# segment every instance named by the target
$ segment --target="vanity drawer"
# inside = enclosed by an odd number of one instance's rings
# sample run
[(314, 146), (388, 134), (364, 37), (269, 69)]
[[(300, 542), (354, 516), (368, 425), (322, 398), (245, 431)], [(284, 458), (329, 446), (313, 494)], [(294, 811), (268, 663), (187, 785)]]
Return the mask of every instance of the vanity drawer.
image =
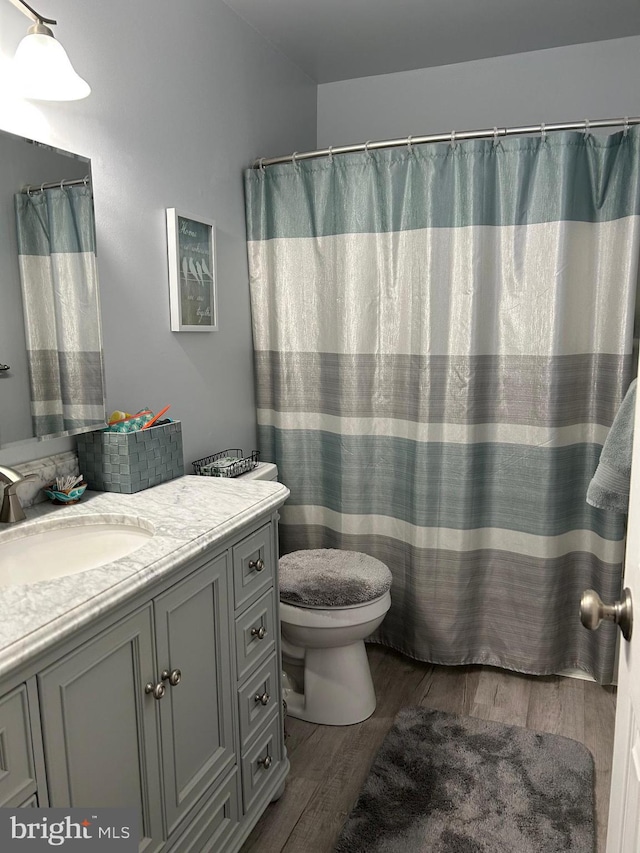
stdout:
[(280, 769), (282, 751), (281, 742), (282, 731), (279, 716), (275, 715), (272, 721), (251, 748), (242, 756), (242, 780), (244, 812), (248, 812), (265, 787), (270, 784), (270, 780)]
[(279, 685), (280, 680), (276, 654), (274, 654), (254, 675), (250, 676), (248, 680), (238, 693), (241, 743), (241, 750), (244, 751), (252, 737), (277, 706), (280, 692)]
[(237, 678), (240, 683), (258, 663), (263, 661), (273, 653), (275, 649), (276, 632), (279, 628), (275, 607), (274, 591), (270, 590), (244, 612), (236, 618), (235, 623)]
[(30, 733), (28, 704), (26, 687), (23, 685), (0, 699), (0, 806), (18, 806), (36, 789), (34, 761)]
[(273, 583), (274, 573), (271, 525), (266, 525), (233, 547), (233, 563), (235, 606), (238, 610), (251, 599), (270, 588)]

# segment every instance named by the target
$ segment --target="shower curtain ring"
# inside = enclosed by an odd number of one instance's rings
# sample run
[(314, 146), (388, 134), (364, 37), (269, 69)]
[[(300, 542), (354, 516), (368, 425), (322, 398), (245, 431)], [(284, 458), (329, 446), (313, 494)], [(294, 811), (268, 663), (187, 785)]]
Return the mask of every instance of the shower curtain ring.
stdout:
[(590, 136), (591, 131), (590, 130), (590, 120), (585, 118), (584, 122), (585, 126), (583, 132), (585, 140), (588, 136)]
[(60, 189), (63, 190), (64, 188), (64, 179), (61, 179), (60, 185)]
[(331, 146), (329, 146), (328, 151), (328, 155), (330, 163), (334, 162), (333, 161), (333, 147)]
[(451, 136), (450, 145), (452, 149), (455, 149), (456, 145), (456, 132), (457, 131), (453, 130), (451, 132)]
[(407, 145), (409, 153), (409, 154), (413, 154), (413, 150), (412, 135), (407, 136)]
[(493, 144), (492, 142), (494, 149), (498, 144), (498, 128), (494, 126), (493, 131)]
[(259, 168), (262, 174), (264, 174), (265, 170), (264, 165), (264, 157), (263, 157), (259, 159)]
[(370, 143), (371, 145), (371, 140), (367, 140), (369, 141), (366, 141), (364, 147), (365, 153), (367, 157), (371, 157), (372, 155), (370, 154), (369, 147)]
[(294, 151), (291, 158), (294, 166), (297, 170), (299, 167), (299, 165), (297, 160), (298, 154), (297, 150), (295, 153)]
[(541, 135), (541, 140), (543, 143), (546, 142), (546, 136), (547, 134), (546, 127), (545, 123), (541, 123), (540, 129)]
[(623, 135), (625, 138), (628, 134), (629, 128), (629, 117), (625, 115), (624, 120), (624, 124)]
[(40, 186), (40, 192), (43, 192), (44, 190), (44, 186), (46, 182), (43, 182)]

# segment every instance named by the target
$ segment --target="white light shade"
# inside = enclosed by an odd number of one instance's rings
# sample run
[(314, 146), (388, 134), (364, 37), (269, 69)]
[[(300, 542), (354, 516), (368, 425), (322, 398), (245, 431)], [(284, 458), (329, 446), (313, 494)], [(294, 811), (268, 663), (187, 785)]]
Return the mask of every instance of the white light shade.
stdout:
[(23, 38), (16, 51), (14, 62), (17, 81), (23, 97), (32, 99), (57, 101), (76, 100), (87, 97), (91, 91), (89, 84), (76, 73), (63, 47), (53, 36), (40, 33), (30, 33)]

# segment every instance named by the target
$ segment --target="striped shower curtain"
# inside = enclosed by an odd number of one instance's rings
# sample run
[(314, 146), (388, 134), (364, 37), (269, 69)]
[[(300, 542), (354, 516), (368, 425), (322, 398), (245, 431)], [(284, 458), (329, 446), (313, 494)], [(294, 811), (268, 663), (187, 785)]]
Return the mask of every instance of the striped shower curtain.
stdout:
[(580, 133), (397, 148), (248, 170), (245, 181), (260, 450), (264, 459), (274, 461), (291, 493), (281, 517), (281, 551), (324, 547), (363, 551), (387, 563), (393, 575), (391, 611), (373, 639), (421, 660), (444, 664), (488, 664), (537, 675), (577, 667), (606, 683), (613, 675), (616, 635), (612, 624), (590, 633), (578, 623), (580, 593), (590, 586), (611, 602), (620, 592), (625, 526), (624, 517), (586, 505), (585, 495), (607, 433), (632, 376), (633, 318), (637, 276), (640, 199), (638, 130), (602, 138)]
[(34, 435), (38, 437), (78, 432), (105, 424), (103, 365), (92, 193), (88, 186), (74, 186), (17, 194), (15, 200), (19, 260), (31, 391), (31, 410)]

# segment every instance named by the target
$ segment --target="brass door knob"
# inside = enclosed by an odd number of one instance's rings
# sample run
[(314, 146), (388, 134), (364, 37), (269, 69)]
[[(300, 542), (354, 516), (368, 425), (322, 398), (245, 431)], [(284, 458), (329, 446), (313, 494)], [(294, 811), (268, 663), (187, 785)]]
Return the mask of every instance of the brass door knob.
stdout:
[(583, 592), (580, 604), (580, 618), (583, 626), (591, 630), (596, 630), (600, 625), (602, 621), (611, 621), (619, 626), (625, 640), (629, 641), (631, 638), (633, 625), (632, 600), (630, 589), (624, 589), (622, 599), (610, 605), (604, 604), (598, 594), (592, 588)]
[(255, 627), (251, 629), (251, 636), (256, 637), (260, 640), (263, 640), (267, 632), (265, 626), (261, 626), (258, 628)]

